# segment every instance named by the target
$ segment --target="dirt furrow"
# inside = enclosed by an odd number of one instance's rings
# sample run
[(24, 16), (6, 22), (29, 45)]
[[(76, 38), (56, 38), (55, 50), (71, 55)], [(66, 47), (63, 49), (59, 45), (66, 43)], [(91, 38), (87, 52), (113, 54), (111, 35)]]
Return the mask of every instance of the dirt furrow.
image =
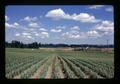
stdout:
[[(37, 71), (33, 74), (34, 75), (29, 78), (33, 79), (38, 79), (44, 68), (46, 64), (46, 62), (41, 66), (39, 67)], [(47, 59), (47, 61), (48, 61), (48, 60)]]
[(59, 66), (58, 68), (60, 75), (61, 78), (65, 78), (65, 75), (63, 73), (61, 68)]
[(46, 73), (45, 79), (51, 79), (53, 74), (54, 69), (55, 67), (54, 66), (56, 58), (56, 56), (54, 56), (51, 61), (52, 61), (52, 62), (48, 69), (47, 74)]
[(48, 69), (45, 79), (50, 79), (52, 76), (52, 68), (53, 64), (51, 64)]
[(68, 78), (68, 74), (67, 71), (63, 68), (63, 66), (64, 68), (63, 63), (61, 59), (63, 58), (59, 57), (58, 58), (59, 62), (61, 66), (62, 71), (61, 69), (62, 73), (63, 72), (65, 78)]
[(20, 75), (18, 75), (13, 78), (14, 79), (20, 79)]
[[(65, 78), (65, 76), (62, 70), (60, 65), (59, 64), (58, 69), (60, 71), (58, 71), (60, 75), (61, 78)], [(60, 59), (59, 61), (58, 57), (56, 57), (56, 62), (60, 63)]]
[[(32, 79), (38, 79), (40, 75), (43, 71), (47, 63), (48, 62), (53, 60), (50, 60), (55, 58), (53, 56), (52, 58), (48, 58), (48, 60), (40, 67), (38, 69), (31, 78)], [(51, 66), (47, 69), (49, 69), (49, 72), (46, 73), (50, 74), (48, 76), (49, 78), (52, 74), (52, 66)]]

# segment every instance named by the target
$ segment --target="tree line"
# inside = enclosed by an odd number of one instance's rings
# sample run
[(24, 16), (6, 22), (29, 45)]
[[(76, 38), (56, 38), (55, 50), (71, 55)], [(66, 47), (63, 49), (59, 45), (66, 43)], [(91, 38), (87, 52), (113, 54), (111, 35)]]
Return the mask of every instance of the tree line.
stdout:
[(52, 48), (56, 47), (54, 48), (61, 47), (69, 47), (73, 48), (80, 47), (88, 47), (101, 48), (106, 48), (107, 47), (112, 48), (115, 46), (111, 44), (112, 45), (97, 45), (83, 44), (45, 44), (47, 43), (44, 44), (36, 42), (26, 44), (22, 42), (14, 40), (10, 42), (10, 43), (6, 41), (5, 43), (5, 47), (8, 48), (38, 48), (42, 47), (46, 48), (44, 47), (48, 48)]

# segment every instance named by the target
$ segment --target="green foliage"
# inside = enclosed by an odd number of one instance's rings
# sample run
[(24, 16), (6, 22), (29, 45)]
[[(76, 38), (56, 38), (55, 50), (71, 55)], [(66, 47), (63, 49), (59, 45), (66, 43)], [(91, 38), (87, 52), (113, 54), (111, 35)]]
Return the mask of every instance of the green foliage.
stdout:
[[(61, 78), (60, 75), (59, 68), (61, 68), (62, 72), (67, 79), (86, 78), (93, 79), (104, 78), (113, 78), (114, 76), (114, 54), (111, 54), (103, 52), (91, 52), (73, 51), (61, 51), (57, 50), (51, 51), (43, 49), (33, 49), (35, 50), (28, 49), (10, 48), (6, 48), (5, 66), (5, 75), (8, 79), (12, 79), (16, 76), (20, 75), (20, 78), (24, 79), (28, 79), (33, 76), (34, 72), (35, 73), (44, 63), (45, 65), (42, 72), (39, 75), (40, 80), (42, 78), (44, 79), (47, 74), (49, 66), (52, 64), (52, 77), (50, 78), (57, 79)], [(55, 59), (57, 56), (58, 60), (56, 61)]]

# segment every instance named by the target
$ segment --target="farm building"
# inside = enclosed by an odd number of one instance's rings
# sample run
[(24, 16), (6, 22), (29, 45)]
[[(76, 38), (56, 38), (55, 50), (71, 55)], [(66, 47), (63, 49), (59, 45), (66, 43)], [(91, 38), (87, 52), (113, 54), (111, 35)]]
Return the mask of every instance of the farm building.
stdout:
[(88, 47), (77, 47), (79, 48), (74, 48), (74, 51), (86, 51), (90, 48)]

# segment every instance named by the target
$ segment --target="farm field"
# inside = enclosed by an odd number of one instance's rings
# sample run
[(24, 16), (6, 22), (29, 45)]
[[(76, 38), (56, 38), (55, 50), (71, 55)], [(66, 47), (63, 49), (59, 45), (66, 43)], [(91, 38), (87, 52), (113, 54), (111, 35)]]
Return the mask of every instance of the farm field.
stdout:
[(51, 48), (47, 49), (49, 48), (33, 49), (35, 50), (29, 49), (11, 48), (6, 48), (5, 67), (5, 77), (8, 79), (82, 79), (109, 79), (114, 77), (114, 53), (111, 53), (98, 51), (91, 52), (93, 51), (88, 52), (80, 51), (72, 51), (72, 49), (68, 49), (63, 50)]

